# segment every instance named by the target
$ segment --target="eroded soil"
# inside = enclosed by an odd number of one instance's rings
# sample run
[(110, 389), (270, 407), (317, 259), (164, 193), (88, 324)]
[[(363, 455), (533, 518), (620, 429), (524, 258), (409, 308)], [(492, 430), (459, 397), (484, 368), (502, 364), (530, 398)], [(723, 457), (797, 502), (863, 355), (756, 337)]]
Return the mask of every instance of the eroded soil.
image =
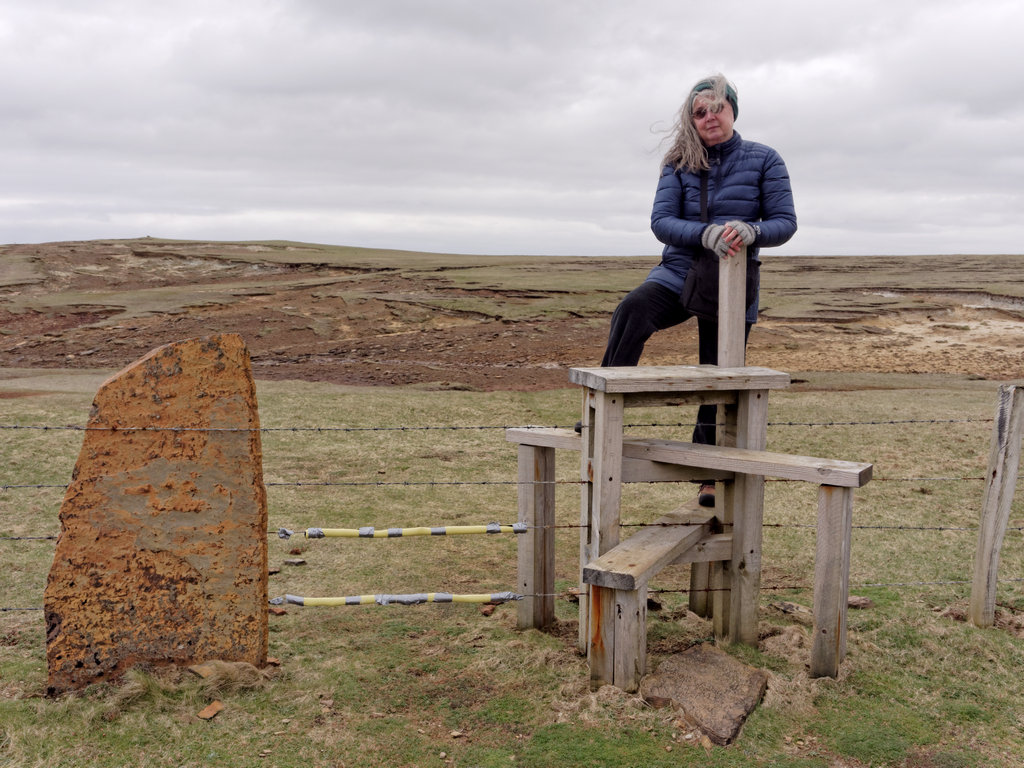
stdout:
[[(487, 390), (530, 390), (567, 387), (567, 368), (600, 363), (611, 307), (632, 284), (613, 285), (600, 311), (582, 301), (580, 312), (505, 315), (462, 307), (458, 302), (474, 292), (437, 273), (346, 265), (323, 260), (260, 261), (257, 248), (239, 245), (239, 259), (207, 256), (201, 244), (170, 248), (160, 241), (100, 241), (0, 247), (0, 368), (121, 368), (164, 343), (217, 332), (240, 333), (250, 348), (256, 378), (322, 381), (353, 385), (406, 385)], [(751, 334), (747, 362), (790, 372), (839, 371), (967, 374), (997, 381), (1023, 377), (1024, 308), (974, 305), (957, 294), (922, 291), (923, 308), (839, 316), (764, 317)], [(696, 362), (695, 326), (691, 323), (656, 334), (645, 351), (644, 364), (691, 364)], [(527, 303), (543, 299), (545, 291), (519, 292), (480, 288), (476, 297)], [(768, 265), (762, 275), (763, 296), (771, 296), (774, 275)]]

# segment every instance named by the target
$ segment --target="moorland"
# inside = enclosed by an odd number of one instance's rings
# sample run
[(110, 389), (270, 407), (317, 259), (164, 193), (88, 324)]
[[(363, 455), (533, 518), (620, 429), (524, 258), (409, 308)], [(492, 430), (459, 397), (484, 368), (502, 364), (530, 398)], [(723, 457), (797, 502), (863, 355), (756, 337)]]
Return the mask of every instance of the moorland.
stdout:
[[(162, 344), (215, 331), (241, 333), (251, 350), (256, 378), (306, 380), (350, 384), (466, 387), (483, 391), (552, 389), (567, 386), (566, 368), (599, 363), (610, 315), (622, 295), (641, 281), (657, 257), (605, 258), (500, 257), (399, 252), (290, 243), (205, 243), (137, 239), (0, 246), (0, 368), (119, 368)], [(966, 374), (1004, 380), (1024, 375), (1020, 349), (1024, 316), (1024, 256), (948, 256), (766, 257), (762, 269), (761, 317), (750, 338), (748, 363), (788, 371), (811, 371)], [(694, 331), (685, 325), (655, 336), (647, 347), (645, 364), (676, 364), (695, 361)]]
[[(808, 676), (817, 497), (809, 483), (768, 482), (765, 491), (764, 561), (757, 647), (725, 646), (730, 655), (769, 674), (768, 690), (732, 746), (713, 746), (685, 715), (607, 686), (592, 692), (586, 660), (576, 651), (580, 492), (578, 455), (560, 451), (556, 468), (556, 623), (548, 632), (516, 630), (515, 604), (288, 609), (270, 617), (270, 668), (227, 668), (208, 680), (176, 668), (139, 668), (118, 681), (59, 698), (46, 698), (45, 625), (40, 611), (64, 489), (73, 472), (93, 394), (107, 376), (164, 343), (219, 332), (240, 333), (250, 349), (258, 391), (269, 524), (270, 592), (317, 596), (434, 591), (494, 592), (515, 582), (516, 543), (509, 537), (425, 537), (350, 543), (273, 535), (279, 528), (439, 525), (514, 521), (517, 512), (516, 451), (504, 438), (504, 425), (571, 425), (579, 416), (579, 393), (568, 385), (567, 368), (599, 362), (611, 311), (657, 257), (563, 258), (429, 254), (280, 242), (214, 243), (140, 239), (0, 246), (0, 766), (100, 768), (186, 766), (436, 766), (811, 768), (1014, 768), (1024, 764), (1024, 514), (1017, 498), (1003, 549), (995, 627), (980, 629), (965, 620), (997, 388), (1024, 375), (1024, 256), (765, 257), (760, 320), (751, 335), (747, 362), (790, 372), (794, 385), (770, 395), (769, 448), (783, 452), (873, 462), (874, 479), (856, 492), (850, 585), (861, 606), (849, 612), (849, 651), (837, 679)], [(648, 607), (648, 667), (713, 637), (709, 622), (687, 610), (688, 566), (675, 565), (651, 580)], [(694, 486), (658, 482), (623, 489), (624, 531), (693, 497)], [(654, 336), (645, 353), (646, 364), (685, 364), (697, 360), (693, 329), (688, 324)], [(690, 428), (683, 417), (639, 408), (629, 428), (685, 440)], [(198, 716), (215, 700), (224, 708), (210, 720)]]

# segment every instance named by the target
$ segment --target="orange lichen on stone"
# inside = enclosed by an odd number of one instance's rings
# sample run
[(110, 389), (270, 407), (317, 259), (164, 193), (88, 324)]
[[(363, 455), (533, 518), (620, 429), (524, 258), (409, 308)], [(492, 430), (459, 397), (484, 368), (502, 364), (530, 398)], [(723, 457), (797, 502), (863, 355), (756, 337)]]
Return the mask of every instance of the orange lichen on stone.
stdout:
[(247, 662), (262, 668), (266, 661), (268, 642), (267, 585), (267, 511), (257, 404), (248, 351), (239, 335), (226, 334), (174, 343), (157, 349), (103, 383), (95, 398), (81, 451), (60, 511), (61, 531), (44, 596), (47, 636), (48, 692), (52, 695), (117, 677), (135, 665), (187, 665), (211, 659)]

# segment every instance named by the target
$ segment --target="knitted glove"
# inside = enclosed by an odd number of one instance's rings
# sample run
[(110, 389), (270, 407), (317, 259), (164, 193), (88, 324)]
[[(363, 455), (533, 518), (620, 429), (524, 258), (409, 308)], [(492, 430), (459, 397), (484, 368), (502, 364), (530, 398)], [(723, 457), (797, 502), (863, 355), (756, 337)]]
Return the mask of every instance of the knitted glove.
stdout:
[(746, 222), (738, 220), (726, 222), (725, 226), (732, 227), (737, 233), (745, 246), (751, 245), (754, 241), (756, 236), (756, 232), (753, 226)]
[(711, 224), (706, 227), (703, 232), (701, 238), (701, 242), (704, 248), (715, 253), (719, 257), (727, 257), (729, 252), (729, 245), (723, 239), (723, 235), (725, 226), (718, 224)]

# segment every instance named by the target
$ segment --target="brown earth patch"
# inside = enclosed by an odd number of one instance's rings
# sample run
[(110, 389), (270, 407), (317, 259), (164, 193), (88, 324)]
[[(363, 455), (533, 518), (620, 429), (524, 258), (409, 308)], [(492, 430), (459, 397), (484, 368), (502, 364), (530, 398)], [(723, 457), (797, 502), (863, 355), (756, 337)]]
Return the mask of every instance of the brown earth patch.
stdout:
[[(120, 368), (162, 344), (212, 333), (239, 333), (249, 346), (256, 378), (320, 381), (351, 385), (399, 385), (486, 390), (536, 390), (568, 387), (567, 368), (600, 363), (611, 311), (619, 297), (640, 281), (652, 261), (560, 260), (554, 268), (634, 270), (635, 275), (599, 289), (600, 303), (583, 301), (596, 291), (580, 288), (579, 311), (530, 312), (528, 308), (568, 289), (499, 290), (458, 284), (445, 269), (416, 268), (416, 255), (409, 255), (404, 267), (333, 261), (310, 249), (137, 240), (61, 243), (0, 247), (0, 368)], [(771, 312), (753, 328), (748, 349), (748, 363), (788, 371), (842, 371), (961, 374), (999, 381), (1023, 376), (1024, 312), (966, 305), (954, 296), (931, 293), (923, 309), (850, 309), (849, 292), (843, 310), (829, 313), (830, 301), (824, 296), (815, 312), (787, 318)], [(692, 322), (654, 335), (645, 352), (644, 364), (696, 363), (695, 327)], [(520, 309), (514, 314), (471, 308), (465, 299), (513, 302)], [(763, 295), (771, 297), (776, 273), (767, 261), (762, 275)], [(488, 268), (482, 256), (475, 268)]]

